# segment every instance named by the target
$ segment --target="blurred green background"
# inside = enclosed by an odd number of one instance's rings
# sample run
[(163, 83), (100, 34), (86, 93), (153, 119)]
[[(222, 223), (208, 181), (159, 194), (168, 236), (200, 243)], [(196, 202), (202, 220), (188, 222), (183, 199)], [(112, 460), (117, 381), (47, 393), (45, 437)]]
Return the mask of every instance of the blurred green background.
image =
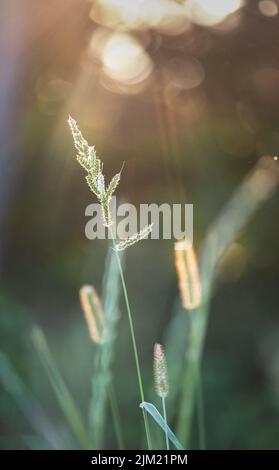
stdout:
[[(66, 120), (69, 112), (77, 119), (86, 137), (96, 148), (104, 163), (104, 173), (110, 179), (126, 161), (117, 196), (136, 205), (149, 202), (194, 203), (194, 243), (198, 249), (207, 229), (235, 189), (262, 155), (277, 155), (279, 143), (279, 6), (277, 1), (225, 1), (151, 2), (135, 2), (134, 9), (126, 1), (47, 0), (2, 0), (0, 7), (0, 238), (0, 328), (1, 350), (9, 359), (20, 376), (72, 447), (72, 439), (55, 397), (30, 341), (31, 326), (35, 323), (42, 327), (64, 379), (85, 414), (88, 406), (94, 352), (79, 305), (78, 290), (83, 283), (93, 284), (100, 292), (107, 248), (107, 241), (90, 241), (85, 238), (85, 207), (95, 200), (84, 182), (84, 174), (74, 157), (74, 151)], [(278, 427), (279, 411), (279, 333), (278, 300), (279, 250), (278, 233), (278, 192), (261, 208), (234, 245), (219, 274), (212, 303), (203, 366), (207, 446), (216, 449), (275, 449), (279, 447)], [(152, 350), (154, 342), (163, 342), (178, 292), (172, 240), (147, 240), (126, 252), (126, 277), (133, 310), (146, 388), (152, 385)], [(125, 309), (121, 307), (122, 312), (115, 356), (115, 384), (126, 431), (126, 446), (134, 449), (140, 438), (138, 400), (133, 359)], [(0, 392), (1, 448), (26, 448), (34, 432), (3, 385)], [(114, 446), (113, 431), (108, 428), (106, 447)], [(194, 420), (192, 447), (197, 448), (197, 434)], [(43, 448), (46, 444), (34, 438), (34, 447)], [(156, 401), (155, 395), (150, 392), (149, 401)]]

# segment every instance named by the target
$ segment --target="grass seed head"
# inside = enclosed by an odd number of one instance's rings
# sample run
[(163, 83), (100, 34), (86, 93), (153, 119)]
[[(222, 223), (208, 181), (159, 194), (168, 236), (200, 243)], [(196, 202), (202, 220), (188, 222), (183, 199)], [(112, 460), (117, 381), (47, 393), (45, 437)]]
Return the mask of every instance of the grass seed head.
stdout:
[(97, 156), (94, 146), (89, 146), (88, 142), (83, 136), (76, 121), (70, 116), (69, 117), (68, 122), (72, 135), (75, 147), (77, 151), (77, 160), (80, 164), (87, 172), (86, 180), (90, 189), (96, 196), (100, 202), (102, 207), (103, 222), (106, 227), (110, 226), (112, 222), (110, 211), (110, 204), (111, 198), (118, 185), (120, 180), (121, 172), (117, 173), (112, 179), (107, 188), (105, 184), (105, 179), (102, 171), (103, 167), (101, 160)]
[(201, 285), (198, 266), (194, 248), (187, 243), (187, 241), (180, 241), (175, 243), (175, 261), (177, 274), (178, 276), (179, 288), (182, 304), (185, 309), (190, 310), (197, 308), (201, 302)]
[(131, 246), (135, 244), (141, 240), (148, 237), (149, 233), (151, 233), (153, 225), (154, 224), (150, 224), (142, 229), (140, 232), (138, 232), (130, 237), (116, 244), (115, 249), (118, 251), (122, 251)]
[(96, 291), (93, 286), (85, 285), (80, 288), (80, 300), (81, 304), (87, 324), (89, 332), (90, 338), (96, 343), (102, 343), (105, 341), (107, 334), (107, 327), (101, 301)]
[(158, 395), (162, 398), (168, 397), (169, 389), (168, 372), (166, 360), (163, 348), (161, 344), (156, 343), (154, 346), (154, 372), (155, 388)]

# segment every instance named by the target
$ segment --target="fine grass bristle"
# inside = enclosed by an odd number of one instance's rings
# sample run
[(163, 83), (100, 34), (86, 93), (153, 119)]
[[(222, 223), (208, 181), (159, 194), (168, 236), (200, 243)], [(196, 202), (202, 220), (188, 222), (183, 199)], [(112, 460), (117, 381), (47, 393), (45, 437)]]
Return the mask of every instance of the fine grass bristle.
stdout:
[(201, 285), (198, 266), (195, 251), (193, 247), (189, 247), (187, 241), (180, 241), (175, 243), (175, 263), (179, 284), (179, 288), (182, 304), (185, 309), (190, 310), (197, 308), (201, 302)]
[(82, 308), (87, 324), (89, 332), (90, 338), (96, 343), (102, 343), (106, 340), (107, 329), (105, 317), (101, 301), (96, 291), (93, 286), (85, 285), (80, 288), (80, 300)]
[(154, 372), (155, 388), (158, 396), (162, 398), (166, 398), (169, 392), (168, 370), (165, 356), (164, 351), (162, 345), (156, 343), (154, 346)]

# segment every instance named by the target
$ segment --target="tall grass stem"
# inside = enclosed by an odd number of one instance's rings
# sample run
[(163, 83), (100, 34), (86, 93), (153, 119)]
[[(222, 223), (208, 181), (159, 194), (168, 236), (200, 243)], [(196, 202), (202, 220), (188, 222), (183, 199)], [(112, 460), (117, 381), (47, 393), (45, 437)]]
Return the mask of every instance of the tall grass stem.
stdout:
[(167, 417), (166, 410), (165, 397), (162, 397), (162, 402), (163, 414), (165, 425), (165, 429), (166, 445), (168, 451), (169, 449), (169, 442), (167, 430)]
[(206, 442), (205, 423), (204, 408), (203, 391), (202, 380), (201, 371), (199, 371), (198, 381), (197, 388), (197, 416), (198, 424), (199, 442), (200, 450), (206, 450)]
[[(115, 253), (119, 269), (120, 275), (126, 307), (127, 312), (128, 316), (129, 324), (134, 355), (136, 366), (137, 375), (140, 397), (141, 402), (145, 401), (143, 385), (140, 366), (137, 345), (135, 335), (133, 322), (129, 300), (126, 284), (122, 267), (120, 258), (117, 250), (115, 248)], [(147, 416), (145, 410), (143, 410), (143, 414), (145, 430), (146, 434), (147, 442), (149, 450), (152, 450), (152, 445), (149, 427)], [(114, 236), (113, 231), (110, 226), (110, 232), (114, 248), (116, 247), (116, 244)]]

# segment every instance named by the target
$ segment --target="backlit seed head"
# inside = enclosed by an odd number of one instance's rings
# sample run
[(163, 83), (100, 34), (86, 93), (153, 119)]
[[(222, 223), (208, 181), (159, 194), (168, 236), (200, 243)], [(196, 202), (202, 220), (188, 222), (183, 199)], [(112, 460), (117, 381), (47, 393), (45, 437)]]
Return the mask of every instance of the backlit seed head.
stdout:
[(175, 243), (175, 261), (177, 274), (178, 276), (179, 288), (182, 304), (184, 308), (189, 310), (197, 308), (201, 302), (201, 285), (198, 266), (195, 252), (193, 247), (189, 245), (187, 241), (180, 241)]
[(109, 227), (112, 223), (110, 211), (110, 204), (111, 198), (119, 183), (121, 174), (121, 171), (114, 176), (106, 188), (105, 179), (103, 173), (103, 166), (101, 161), (97, 156), (94, 146), (89, 146), (88, 142), (83, 136), (77, 123), (71, 116), (69, 116), (68, 123), (73, 137), (74, 145), (77, 151), (77, 160), (80, 164), (88, 173), (85, 177), (90, 189), (96, 196), (100, 202), (102, 208), (103, 222), (106, 227)]
[(105, 341), (107, 334), (107, 328), (105, 318), (101, 301), (96, 291), (93, 286), (85, 285), (80, 288), (80, 300), (81, 304), (87, 324), (89, 332), (90, 337), (94, 342), (98, 343), (102, 343)]
[(160, 344), (156, 343), (154, 346), (154, 372), (155, 388), (158, 395), (163, 398), (167, 397), (169, 390), (168, 373), (166, 360), (163, 348)]
[(139, 232), (124, 240), (117, 243), (115, 247), (116, 251), (122, 251), (131, 246), (148, 237), (148, 236), (151, 232), (152, 231), (153, 223), (145, 227)]

